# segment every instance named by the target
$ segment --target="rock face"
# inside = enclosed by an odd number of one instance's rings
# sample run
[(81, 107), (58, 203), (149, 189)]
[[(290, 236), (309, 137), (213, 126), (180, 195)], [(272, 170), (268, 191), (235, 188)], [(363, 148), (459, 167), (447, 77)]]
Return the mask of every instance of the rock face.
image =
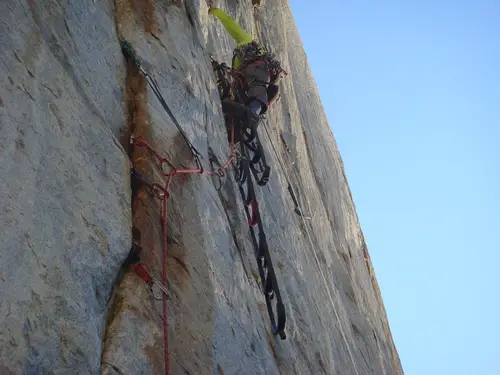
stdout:
[[(120, 43), (124, 38), (133, 45), (189, 139), (200, 152), (204, 168), (210, 170), (209, 153), (222, 165), (230, 153), (221, 106), (209, 55), (229, 63), (234, 44), (217, 20), (207, 14), (206, 2), (195, 0), (37, 1), (7, 0), (0, 2), (0, 170), (3, 180), (0, 184), (0, 374), (165, 374), (165, 357), (171, 374), (403, 374), (343, 169), (341, 158), (330, 130), (287, 0), (265, 0), (258, 9), (252, 1), (218, 1), (217, 6), (231, 14), (243, 27), (275, 51), (289, 75), (281, 83), (282, 96), (258, 130), (272, 171), (268, 185), (257, 189), (262, 218), (287, 314), (286, 341), (273, 336), (265, 306), (243, 206), (232, 171), (227, 172), (220, 186), (217, 178), (196, 174), (173, 176), (167, 201), (160, 201), (144, 186), (131, 185), (129, 160), (146, 180), (163, 185), (165, 180), (152, 152), (129, 141), (131, 135), (142, 138), (178, 168), (197, 168), (190, 152), (172, 121), (137, 68), (123, 59)], [(132, 245), (132, 227), (141, 234), (141, 261), (155, 278), (161, 280), (165, 260), (167, 290), (165, 317), (160, 291), (155, 285), (154, 296), (131, 266), (123, 266)], [(163, 260), (162, 205), (166, 203), (167, 256)], [(287, 185), (292, 184), (306, 220), (297, 215)], [(283, 134), (295, 144), (285, 147)], [(164, 339), (164, 320), (169, 334)]]

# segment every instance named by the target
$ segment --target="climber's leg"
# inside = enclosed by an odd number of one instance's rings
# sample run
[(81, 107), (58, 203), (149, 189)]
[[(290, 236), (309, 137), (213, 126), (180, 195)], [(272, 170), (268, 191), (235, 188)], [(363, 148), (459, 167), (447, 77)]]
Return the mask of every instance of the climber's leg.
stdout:
[(245, 44), (252, 42), (254, 39), (250, 34), (246, 33), (236, 21), (230, 16), (218, 8), (211, 8), (210, 13), (219, 19), (227, 31), (234, 40), (238, 47)]
[(224, 98), (222, 101), (222, 108), (225, 115), (232, 118), (237, 118), (241, 120), (243, 120), (246, 114), (247, 109), (245, 105), (235, 101), (228, 98)]
[[(247, 99), (247, 105), (254, 109), (255, 107), (254, 113), (257, 115), (263, 114), (267, 111), (268, 103), (268, 96), (267, 89), (270, 79), (270, 74), (264, 63), (258, 62), (258, 61), (249, 65), (243, 69), (242, 73), (247, 86), (246, 93)], [(260, 108), (257, 107), (257, 102), (260, 103)]]
[(237, 122), (242, 124), (238, 130), (243, 130), (246, 128), (256, 129), (260, 119), (259, 117), (261, 105), (261, 102), (255, 101), (250, 108), (250, 105), (245, 105), (227, 98), (222, 100), (222, 106), (224, 114), (228, 117), (237, 120)]
[(253, 99), (251, 99), (248, 104), (247, 104), (250, 110), (256, 115), (260, 115), (262, 108), (262, 104), (259, 100)]

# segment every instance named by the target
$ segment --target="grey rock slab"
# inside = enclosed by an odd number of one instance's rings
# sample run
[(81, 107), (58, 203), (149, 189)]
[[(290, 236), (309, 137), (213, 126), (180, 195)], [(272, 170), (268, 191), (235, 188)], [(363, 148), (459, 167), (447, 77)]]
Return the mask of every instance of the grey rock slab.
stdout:
[[(95, 373), (101, 354), (101, 337), (105, 327), (106, 308), (117, 271), (125, 256), (130, 242), (130, 197), (126, 158), (113, 133), (123, 121), (120, 92), (116, 90), (122, 64), (119, 48), (115, 43), (111, 9), (91, 7), (92, 2), (76, 1), (69, 5), (58, 5), (53, 2), (3, 1), (0, 5), (0, 71), (0, 130), (0, 172), (3, 177), (0, 187), (0, 318), (0, 374), (38, 374)], [(91, 28), (93, 40), (108, 48), (94, 50), (87, 39)]]
[[(88, 2), (4, 1), (0, 4), (0, 111), (1, 204), (0, 272), (0, 373), (10, 374), (160, 374), (164, 373), (163, 303), (153, 298), (144, 282), (130, 269), (121, 267), (131, 247), (131, 225), (140, 225), (145, 234), (143, 259), (154, 277), (161, 280), (161, 203), (141, 192), (132, 203), (128, 158), (120, 144), (131, 120), (124, 102), (127, 73), (118, 39), (129, 40), (158, 84), (161, 93), (190, 141), (200, 152), (204, 168), (210, 169), (209, 153), (221, 166), (229, 155), (226, 130), (208, 53), (229, 64), (235, 45), (218, 20), (207, 14), (207, 4), (202, 0)], [(288, 75), (281, 82), (281, 100), (270, 109), (259, 131), (272, 172), (268, 185), (256, 188), (262, 218), (287, 315), (286, 341), (272, 335), (243, 207), (232, 169), (228, 170), (220, 186), (217, 178), (197, 174), (173, 177), (167, 208), (167, 288), (168, 358), (171, 374), (403, 374), (345, 174), (341, 156), (327, 121), (287, 0), (266, 0), (258, 10), (248, 1), (217, 1), (217, 6), (231, 14), (242, 26), (275, 51)], [(148, 113), (144, 133), (156, 150), (182, 169), (197, 166), (173, 122), (149, 87), (142, 98)], [(151, 168), (147, 176), (161, 183), (161, 173), (150, 154), (144, 152), (140, 158)], [(311, 217), (306, 220), (297, 215), (287, 185), (295, 188), (301, 210)], [(294, 145), (291, 156), (280, 137), (284, 132)]]

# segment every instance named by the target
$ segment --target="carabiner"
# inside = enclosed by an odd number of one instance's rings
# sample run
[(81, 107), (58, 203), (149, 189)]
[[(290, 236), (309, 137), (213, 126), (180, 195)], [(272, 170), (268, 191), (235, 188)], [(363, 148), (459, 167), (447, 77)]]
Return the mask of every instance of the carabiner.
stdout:
[[(153, 282), (149, 287), (150, 292), (154, 299), (158, 300), (162, 300), (163, 298), (163, 294), (165, 294), (165, 295), (168, 300), (169, 297), (169, 293), (165, 286), (162, 285), (159, 280), (153, 278)], [(160, 291), (155, 292), (155, 285), (159, 290)]]

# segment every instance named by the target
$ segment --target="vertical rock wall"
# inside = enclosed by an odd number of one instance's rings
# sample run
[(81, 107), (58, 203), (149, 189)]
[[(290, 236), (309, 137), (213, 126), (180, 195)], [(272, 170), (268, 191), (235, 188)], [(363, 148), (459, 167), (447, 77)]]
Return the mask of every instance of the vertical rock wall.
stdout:
[[(150, 150), (129, 143), (130, 135), (141, 137), (179, 168), (197, 168), (192, 156), (176, 127), (135, 65), (124, 62), (119, 40), (129, 40), (143, 60), (178, 122), (201, 154), (204, 168), (210, 169), (209, 152), (222, 164), (230, 153), (218, 94), (208, 54), (229, 63), (234, 44), (217, 20), (207, 15), (207, 4), (196, 0), (36, 1), (3, 1), (0, 5), (0, 112), (1, 229), (0, 240), (0, 374), (161, 374), (165, 372), (163, 300), (154, 298), (131, 266), (121, 267), (130, 250), (133, 226), (141, 235), (141, 261), (156, 279), (162, 278), (162, 203), (143, 187), (131, 186), (129, 162), (149, 181), (164, 184), (162, 171)], [(257, 192), (270, 249), (287, 313), (287, 340), (280, 340), (272, 335), (241, 200), (232, 171), (228, 171), (220, 189), (218, 179), (198, 174), (174, 176), (167, 205), (167, 289), (168, 357), (170, 374), (402, 374), (401, 368), (343, 169), (341, 158), (330, 130), (287, 0), (267, 0), (257, 10), (250, 1), (220, 1), (216, 4), (239, 21), (242, 26), (275, 51), (289, 74), (281, 83), (282, 96), (259, 129), (268, 161), (273, 167), (270, 183)], [(301, 208), (312, 219), (304, 220), (293, 212), (294, 206), (288, 191), (289, 184), (297, 192)], [(282, 131), (296, 141), (291, 155), (280, 139)]]

